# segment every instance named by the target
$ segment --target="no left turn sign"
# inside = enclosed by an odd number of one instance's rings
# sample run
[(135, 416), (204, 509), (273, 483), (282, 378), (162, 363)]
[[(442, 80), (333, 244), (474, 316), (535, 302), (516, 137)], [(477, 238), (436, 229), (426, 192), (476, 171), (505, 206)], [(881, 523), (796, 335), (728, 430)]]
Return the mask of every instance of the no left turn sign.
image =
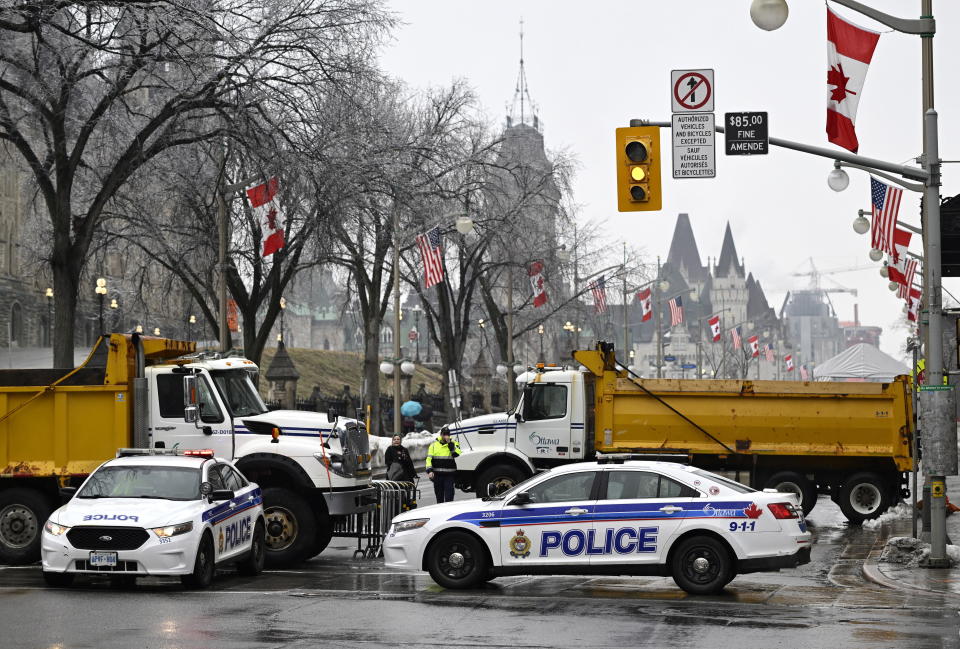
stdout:
[(671, 70), (671, 96), (673, 113), (694, 112), (714, 112), (714, 71), (710, 69), (703, 69), (699, 70)]

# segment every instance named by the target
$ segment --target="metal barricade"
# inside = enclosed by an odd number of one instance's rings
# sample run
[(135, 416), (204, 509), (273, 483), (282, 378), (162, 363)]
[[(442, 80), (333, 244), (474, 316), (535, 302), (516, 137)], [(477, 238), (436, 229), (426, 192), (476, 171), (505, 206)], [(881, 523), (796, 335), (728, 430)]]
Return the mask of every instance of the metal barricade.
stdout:
[(419, 492), (416, 483), (381, 480), (374, 480), (372, 484), (377, 489), (377, 499), (375, 507), (366, 511), (339, 518), (334, 525), (333, 536), (343, 538), (357, 538), (357, 548), (354, 552), (354, 558), (359, 557), (373, 559), (382, 556), (382, 543), (394, 517), (401, 513), (417, 507)]

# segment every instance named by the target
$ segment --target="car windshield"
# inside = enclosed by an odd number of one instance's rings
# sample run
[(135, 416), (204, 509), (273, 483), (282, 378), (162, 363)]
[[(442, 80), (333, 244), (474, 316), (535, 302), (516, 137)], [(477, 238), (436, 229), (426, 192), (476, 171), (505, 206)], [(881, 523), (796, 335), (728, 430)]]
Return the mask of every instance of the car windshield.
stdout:
[(224, 400), (228, 403), (233, 415), (239, 417), (262, 414), (267, 412), (267, 408), (261, 399), (254, 386), (247, 371), (242, 369), (234, 370), (220, 370), (211, 372), (216, 386)]
[(735, 491), (738, 493), (746, 493), (755, 492), (756, 490), (750, 487), (716, 474), (701, 470), (695, 469), (690, 472), (723, 485), (730, 489)]
[(195, 500), (200, 498), (200, 483), (201, 473), (199, 468), (158, 466), (107, 466), (95, 471), (77, 494), (77, 498), (151, 498), (173, 500)]

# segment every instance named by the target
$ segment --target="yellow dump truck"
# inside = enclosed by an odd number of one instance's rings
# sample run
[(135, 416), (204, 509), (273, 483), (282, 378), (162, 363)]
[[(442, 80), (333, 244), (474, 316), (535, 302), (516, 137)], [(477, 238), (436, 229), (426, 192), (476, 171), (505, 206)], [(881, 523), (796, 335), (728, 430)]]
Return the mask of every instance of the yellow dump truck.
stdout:
[(905, 494), (906, 474), (912, 467), (911, 442), (914, 431), (909, 377), (900, 377), (889, 383), (790, 382), (783, 381), (638, 379), (616, 363), (612, 345), (599, 343), (597, 349), (573, 352), (582, 369), (540, 367), (517, 379), (525, 384), (520, 402), (513, 412), (475, 417), (448, 426), (459, 439), (463, 454), (457, 459), (459, 487), (485, 495), (488, 489), (500, 490), (544, 468), (606, 454), (627, 453), (682, 461), (724, 473), (757, 487), (797, 492), (807, 513), (814, 507), (819, 493), (829, 494), (852, 523), (874, 518)]
[[(331, 540), (334, 517), (366, 510), (376, 498), (371, 482), (369, 441), (364, 427), (355, 420), (327, 414), (298, 411), (268, 411), (251, 380), (258, 367), (243, 357), (194, 352), (194, 343), (136, 335), (113, 334), (100, 340), (84, 363), (74, 370), (40, 369), (0, 370), (0, 563), (24, 563), (39, 559), (39, 534), (49, 513), (60, 503), (61, 489), (79, 485), (100, 463), (115, 456), (119, 447), (213, 449), (217, 456), (230, 459), (263, 489), (267, 530), (268, 560), (275, 565), (291, 564), (321, 552)], [(189, 376), (196, 400), (195, 411), (186, 414), (184, 378)]]

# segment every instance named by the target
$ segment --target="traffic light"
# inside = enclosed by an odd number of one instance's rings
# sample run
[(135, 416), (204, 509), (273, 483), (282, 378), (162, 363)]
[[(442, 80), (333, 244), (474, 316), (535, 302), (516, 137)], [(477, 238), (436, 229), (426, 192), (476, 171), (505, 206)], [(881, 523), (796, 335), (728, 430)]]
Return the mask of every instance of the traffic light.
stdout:
[(653, 126), (616, 128), (617, 184), (618, 212), (636, 211), (656, 211), (662, 208), (660, 166), (660, 148), (659, 127)]

